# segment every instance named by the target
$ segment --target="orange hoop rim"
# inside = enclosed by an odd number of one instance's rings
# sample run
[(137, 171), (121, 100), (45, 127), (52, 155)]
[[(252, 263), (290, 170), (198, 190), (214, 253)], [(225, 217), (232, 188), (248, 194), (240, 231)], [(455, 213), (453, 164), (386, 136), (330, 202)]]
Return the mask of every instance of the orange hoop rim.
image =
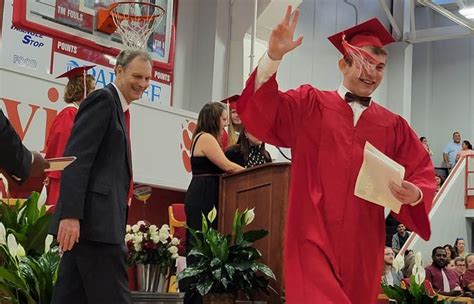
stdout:
[[(165, 14), (165, 11), (161, 6), (154, 4), (146, 2), (141, 2), (128, 1), (124, 2), (118, 2), (111, 4), (108, 10), (110, 15), (118, 19), (119, 20), (123, 20), (132, 19), (140, 21), (148, 21), (161, 17)], [(116, 8), (122, 5), (126, 5), (127, 4), (137, 4), (151, 7), (155, 8), (155, 12), (157, 8), (159, 13), (155, 13), (151, 15), (145, 16), (136, 16), (128, 14), (119, 13), (115, 11)]]

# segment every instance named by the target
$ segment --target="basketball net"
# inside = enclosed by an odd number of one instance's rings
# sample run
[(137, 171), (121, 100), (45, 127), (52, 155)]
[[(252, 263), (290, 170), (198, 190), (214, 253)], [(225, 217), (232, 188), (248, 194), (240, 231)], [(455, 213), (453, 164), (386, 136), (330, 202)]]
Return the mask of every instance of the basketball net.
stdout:
[(117, 31), (122, 38), (122, 42), (129, 48), (147, 49), (147, 40), (163, 19), (165, 13), (164, 9), (157, 5), (144, 2), (118, 2), (113, 5), (110, 11), (113, 21), (117, 27)]

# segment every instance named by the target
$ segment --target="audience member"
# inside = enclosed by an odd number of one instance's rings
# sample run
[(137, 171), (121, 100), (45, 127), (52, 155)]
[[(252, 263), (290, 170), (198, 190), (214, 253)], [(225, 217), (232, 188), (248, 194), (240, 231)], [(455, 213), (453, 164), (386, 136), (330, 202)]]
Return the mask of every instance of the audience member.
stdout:
[(455, 271), (458, 275), (460, 278), (465, 273), (466, 269), (466, 263), (464, 258), (460, 257), (456, 257), (454, 260), (455, 267)]
[(446, 250), (447, 256), (448, 261), (453, 260), (457, 256), (456, 253), (453, 248), (450, 244), (447, 244), (442, 247)]
[(229, 147), (225, 154), (228, 159), (246, 168), (248, 168), (267, 163), (272, 162), (270, 154), (265, 149), (265, 143), (264, 143), (244, 129), (242, 129), (238, 139), (237, 144)]
[(458, 256), (464, 258), (466, 257), (467, 253), (465, 250), (465, 243), (463, 238), (461, 237), (457, 238), (456, 239), (453, 248), (456, 252), (456, 256)]
[(454, 271), (455, 267), (454, 260), (448, 260), (448, 263), (446, 267), (447, 269), (452, 270)]
[(462, 146), (461, 151), (459, 151), (456, 157), (456, 162), (461, 158), (465, 156), (474, 154), (473, 148), (471, 143), (467, 140), (465, 140), (462, 142)]
[(415, 264), (415, 255), (413, 251), (414, 250), (406, 250), (404, 254), (404, 266), (402, 270), (402, 273), (404, 278), (410, 278), (412, 274), (412, 270)]
[(384, 252), (384, 270), (382, 278), (382, 282), (390, 286), (399, 285), (401, 280), (403, 279), (403, 276), (401, 272), (396, 270), (393, 266), (393, 262), (395, 257), (394, 251), (389, 247), (385, 247)]
[(455, 164), (456, 160), (456, 156), (457, 154), (461, 149), (461, 137), (460, 132), (454, 132), (453, 135), (453, 142), (447, 143), (443, 151), (443, 161), (446, 168), (450, 171)]
[[(198, 118), (197, 125), (192, 138), (191, 155), (191, 164), (193, 176), (187, 191), (185, 198), (186, 223), (188, 227), (197, 230), (201, 229), (202, 214), (207, 215), (215, 206), (217, 209), (219, 192), (219, 176), (226, 172), (234, 172), (244, 169), (241, 166), (228, 160), (225, 156), (219, 144), (227, 122), (228, 116), (225, 106), (219, 102), (211, 102), (204, 105), (199, 113)], [(194, 304), (201, 303), (202, 299), (199, 294), (192, 294), (187, 288), (188, 283), (185, 281), (181, 283), (180, 289), (185, 290), (185, 296), (184, 303), (190, 303)], [(187, 230), (186, 243), (186, 250), (188, 254), (191, 249), (191, 242), (192, 236)], [(189, 265), (194, 263), (193, 257), (187, 257), (187, 264)], [(217, 228), (217, 220), (212, 223), (214, 228)]]
[(436, 187), (436, 192), (438, 192), (442, 186), (444, 182), (444, 177), (438, 174), (435, 175)]
[(397, 227), (397, 233), (393, 235), (392, 240), (392, 247), (393, 251), (397, 254), (403, 246), (408, 238), (410, 234), (410, 232), (406, 231), (406, 228), (404, 224), (400, 223)]
[(433, 153), (429, 145), (428, 141), (426, 137), (419, 137), (420, 141), (431, 157), (433, 154)]
[(467, 254), (465, 260), (465, 264), (467, 268), (464, 273), (461, 280), (462, 284), (462, 287), (467, 291), (474, 291), (474, 254)]
[[(67, 105), (58, 113), (49, 130), (46, 146), (45, 155), (46, 159), (53, 158), (62, 157), (71, 133), (76, 115), (80, 105), (87, 95), (95, 89), (95, 78), (91, 75), (86, 75), (87, 71), (94, 66), (85, 66), (72, 69), (56, 78), (68, 77), (69, 80), (65, 88), (64, 95), (64, 100)], [(57, 202), (59, 195), (61, 171), (54, 171), (46, 173), (47, 179), (46, 183), (48, 188), (47, 204), (55, 206)], [(86, 83), (86, 89), (83, 88)]]
[(438, 246), (433, 249), (432, 254), (432, 265), (425, 268), (426, 274), (426, 279), (430, 282), (433, 287), (433, 289), (443, 295), (452, 296), (456, 296), (460, 295), (462, 291), (460, 285), (459, 276), (453, 271), (446, 268), (447, 264), (446, 251), (444, 248)]

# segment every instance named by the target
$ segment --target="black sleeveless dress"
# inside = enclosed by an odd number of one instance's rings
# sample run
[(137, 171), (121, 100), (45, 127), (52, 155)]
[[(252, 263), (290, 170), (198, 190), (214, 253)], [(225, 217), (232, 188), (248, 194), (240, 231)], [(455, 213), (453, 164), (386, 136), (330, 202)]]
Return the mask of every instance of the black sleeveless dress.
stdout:
[[(201, 214), (207, 215), (214, 207), (218, 208), (219, 186), (219, 177), (225, 172), (204, 156), (194, 156), (194, 149), (197, 142), (203, 133), (196, 136), (196, 138), (191, 149), (191, 164), (193, 176), (185, 196), (186, 225), (195, 230), (201, 230), (202, 224), (202, 218)], [(183, 286), (186, 292), (184, 303), (189, 303), (196, 304), (201, 303), (202, 299), (197, 295), (191, 295), (186, 290), (186, 284), (180, 285), (181, 290)], [(186, 235), (186, 253), (190, 253), (191, 247), (190, 241), (192, 236), (187, 230)], [(192, 258), (187, 257), (187, 264), (190, 265), (194, 262)], [(212, 224), (212, 227), (217, 229), (217, 218)]]

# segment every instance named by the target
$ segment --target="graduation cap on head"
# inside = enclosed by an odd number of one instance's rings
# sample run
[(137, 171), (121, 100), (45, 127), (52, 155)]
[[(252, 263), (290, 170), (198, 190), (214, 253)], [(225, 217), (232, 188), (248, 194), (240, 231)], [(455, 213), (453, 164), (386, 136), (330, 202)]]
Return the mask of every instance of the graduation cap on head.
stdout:
[(95, 67), (95, 65), (92, 65), (88, 66), (83, 66), (74, 68), (56, 77), (56, 79), (61, 78), (66, 78), (71, 79), (77, 76), (86, 75), (88, 70), (94, 67)]
[(382, 23), (377, 18), (373, 18), (369, 20), (330, 36), (328, 39), (344, 56), (351, 52), (350, 47), (362, 48), (367, 46), (380, 47), (380, 48), (395, 41), (391, 34), (386, 29)]
[(222, 100), (221, 101), (221, 102), (226, 104), (227, 105), (229, 110), (236, 109), (237, 107), (237, 102), (240, 96), (241, 95), (234, 95), (229, 97), (228, 97)]
[(83, 77), (84, 99), (87, 95), (87, 89), (86, 91), (87, 83), (86, 79), (87, 71), (92, 68), (96, 66), (94, 65), (90, 65), (88, 66), (83, 66), (74, 68), (56, 77), (56, 79), (61, 78), (67, 78), (71, 80), (76, 77), (81, 76)]

